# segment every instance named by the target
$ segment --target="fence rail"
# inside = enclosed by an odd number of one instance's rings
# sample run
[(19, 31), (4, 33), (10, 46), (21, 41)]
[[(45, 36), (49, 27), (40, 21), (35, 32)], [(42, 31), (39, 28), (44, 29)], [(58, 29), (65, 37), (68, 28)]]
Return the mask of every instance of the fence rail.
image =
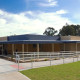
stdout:
[(22, 64), (24, 64), (26, 65), (24, 66), (29, 66), (27, 65), (26, 64), (27, 63), (21, 63), (19, 62), (24, 62), (31, 61), (29, 62), (30, 64), (29, 63), (30, 67), (28, 68), (34, 68), (38, 63), (38, 67), (39, 67), (43, 64), (44, 66), (44, 63), (46, 67), (46, 65), (49, 66), (58, 64), (62, 64), (72, 62), (79, 61), (80, 59), (80, 52), (72, 51), (62, 51), (58, 52), (15, 52), (15, 55), (19, 57), (16, 57), (16, 61), (18, 64), (18, 66)]
[(45, 58), (43, 59), (48, 58), (54, 58), (52, 59), (57, 58), (65, 58), (74, 57), (78, 57), (80, 54), (80, 52), (76, 52), (70, 51), (71, 52), (67, 51), (64, 51), (66, 52), (62, 51), (60, 52), (15, 52), (17, 56), (18, 54), (20, 58), (21, 61), (23, 59), (24, 60), (37, 59)]
[[(16, 65), (17, 65), (18, 68), (17, 69), (13, 69), (14, 70), (18, 70), (16, 71), (23, 70), (30, 69), (38, 67), (48, 66), (61, 64), (75, 62), (76, 61), (80, 61), (80, 52), (78, 51), (79, 52), (73, 51), (62, 51), (58, 52), (14, 52), (14, 55), (13, 56), (11, 55), (7, 57), (11, 57), (10, 56), (17, 62), (13, 64)], [(6, 64), (8, 65), (0, 65), (0, 67), (5, 66), (10, 67), (10, 64)], [(9, 69), (11, 70), (12, 68)]]

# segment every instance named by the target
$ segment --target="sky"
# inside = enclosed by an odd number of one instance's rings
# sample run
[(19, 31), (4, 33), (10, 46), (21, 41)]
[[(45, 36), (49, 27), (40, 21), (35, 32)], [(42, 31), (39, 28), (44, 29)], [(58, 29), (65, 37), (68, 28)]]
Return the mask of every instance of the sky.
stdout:
[(0, 0), (0, 36), (8, 36), (12, 35), (29, 34), (43, 34), (43, 33), (47, 27), (52, 27), (59, 31), (66, 23), (71, 24), (80, 24), (80, 0)]

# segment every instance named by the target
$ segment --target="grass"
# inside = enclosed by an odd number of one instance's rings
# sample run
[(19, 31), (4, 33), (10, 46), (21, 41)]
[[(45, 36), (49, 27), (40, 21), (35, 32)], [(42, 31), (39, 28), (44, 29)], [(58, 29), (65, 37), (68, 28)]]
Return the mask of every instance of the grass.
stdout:
[(21, 73), (25, 75), (31, 79), (32, 80), (80, 80), (80, 62), (79, 61), (77, 62), (71, 63), (59, 65), (47, 67), (38, 68), (27, 70), (21, 71)]

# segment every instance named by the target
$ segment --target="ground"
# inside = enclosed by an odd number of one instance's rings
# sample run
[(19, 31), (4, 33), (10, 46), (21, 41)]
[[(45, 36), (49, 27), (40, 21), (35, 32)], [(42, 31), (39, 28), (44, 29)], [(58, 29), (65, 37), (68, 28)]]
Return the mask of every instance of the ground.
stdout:
[(31, 80), (29, 78), (23, 75), (19, 72), (6, 72), (8, 73), (4, 73), (0, 74), (0, 80)]
[(32, 80), (80, 80), (80, 61), (72, 63), (71, 63), (59, 65), (57, 65), (46, 67), (38, 68), (27, 70), (21, 71), (21, 73), (27, 76)]
[[(63, 69), (64, 71), (64, 68), (67, 68), (63, 66), (60, 72), (58, 68), (54, 67), (56, 65), (58, 65), (63, 64), (66, 65), (67, 63), (70, 63), (78, 61), (80, 61), (80, 57), (78, 58), (74, 57), (76, 58), (68, 58), (57, 60), (47, 61), (35, 62), (31, 63), (33, 62), (24, 63), (20, 63), (19, 66), (20, 64), (19, 69), (19, 70), (23, 70), (24, 68), (24, 70), (28, 70), (27, 72), (23, 72), (25, 73), (29, 73), (25, 75), (33, 75), (32, 77), (30, 76), (28, 77), (32, 79), (30, 80), (52, 80), (50, 79), (55, 80), (59, 80), (57, 79), (53, 79), (52, 77), (55, 76), (54, 78), (57, 77), (54, 75), (56, 74), (54, 73), (59, 71), (59, 72), (57, 75), (59, 75), (62, 71)], [(12, 72), (16, 71), (18, 71), (18, 64), (16, 64), (16, 63), (11, 61), (5, 60), (0, 58), (0, 80), (7, 80), (5, 79), (9, 80), (13, 80), (11, 79), (9, 78), (14, 78), (12, 79), (15, 80), (15, 75), (17, 75), (17, 72), (16, 72), (14, 76), (13, 77), (13, 73)], [(50, 61), (51, 63), (51, 65), (55, 65), (53, 66), (51, 67), (53, 68), (49, 67), (45, 67), (45, 66), (50, 66)], [(79, 80), (80, 80), (80, 77), (79, 79), (75, 78), (77, 79), (73, 79), (72, 80)], [(42, 68), (44, 69), (40, 68), (39, 70), (39, 67), (44, 67), (46, 68)], [(38, 69), (33, 69), (30, 68), (36, 68)], [(66, 80), (64, 77), (63, 80)], [(54, 71), (57, 69), (58, 71)], [(71, 67), (73, 67), (72, 64)], [(76, 68), (72, 69), (75, 70), (75, 69)], [(30, 70), (27, 69), (32, 69), (31, 70)], [(66, 79), (68, 80), (72, 79), (70, 79)], [(80, 68), (80, 65), (78, 65), (79, 66)], [(78, 70), (77, 73), (79, 70), (78, 68)], [(8, 72), (9, 74), (7, 74)], [(5, 75), (9, 75), (7, 76)], [(11, 76), (9, 76), (10, 74)], [(66, 76), (68, 77), (68, 75)], [(74, 76), (73, 74), (72, 76)], [(62, 77), (61, 75), (60, 77)], [(64, 64), (65, 63), (66, 63), (66, 64)], [(49, 75), (46, 75), (47, 74)]]

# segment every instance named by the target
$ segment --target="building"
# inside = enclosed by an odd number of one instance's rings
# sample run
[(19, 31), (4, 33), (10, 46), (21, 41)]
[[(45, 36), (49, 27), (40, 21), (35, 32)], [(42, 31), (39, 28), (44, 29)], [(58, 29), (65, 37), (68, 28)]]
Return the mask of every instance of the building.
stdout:
[(27, 35), (17, 35), (5, 37), (0, 37), (0, 55), (14, 55), (15, 52), (53, 52), (68, 51), (80, 51), (80, 37), (78, 36), (53, 36), (39, 35), (29, 34), (25, 34)]

